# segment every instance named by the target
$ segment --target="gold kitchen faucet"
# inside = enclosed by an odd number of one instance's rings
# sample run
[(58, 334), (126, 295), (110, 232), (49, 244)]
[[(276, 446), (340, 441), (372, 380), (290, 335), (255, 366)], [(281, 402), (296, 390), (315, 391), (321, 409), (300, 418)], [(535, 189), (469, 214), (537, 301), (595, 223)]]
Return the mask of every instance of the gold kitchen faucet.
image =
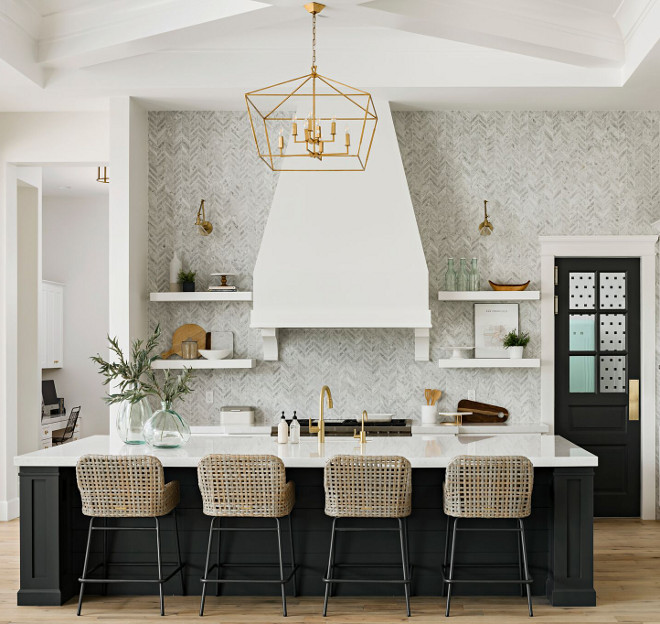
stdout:
[(318, 443), (324, 443), (325, 441), (324, 406), (324, 397), (327, 393), (327, 401), (328, 409), (333, 409), (333, 404), (332, 395), (328, 386), (324, 385), (321, 390), (320, 399), (319, 420), (316, 426), (312, 424), (312, 420), (310, 417), (309, 430), (310, 434), (318, 433)]

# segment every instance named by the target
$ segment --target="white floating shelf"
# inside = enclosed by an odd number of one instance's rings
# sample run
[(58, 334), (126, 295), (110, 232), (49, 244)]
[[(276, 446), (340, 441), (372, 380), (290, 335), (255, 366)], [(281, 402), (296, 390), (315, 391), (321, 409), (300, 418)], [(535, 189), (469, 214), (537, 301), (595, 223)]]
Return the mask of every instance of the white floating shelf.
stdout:
[(186, 368), (201, 369), (250, 369), (256, 367), (256, 360), (252, 359), (235, 359), (213, 360), (198, 359), (196, 360), (155, 360), (152, 364), (152, 369), (182, 369)]
[(533, 290), (531, 291), (492, 291), (439, 291), (438, 298), (441, 301), (456, 301), (479, 302), (508, 302), (540, 300), (540, 291)]
[(442, 368), (540, 368), (540, 359), (536, 358), (511, 359), (507, 358), (495, 359), (475, 359), (443, 359), (439, 360), (439, 367)]
[(206, 292), (154, 292), (150, 293), (150, 301), (155, 302), (190, 302), (213, 301), (252, 301), (253, 295), (252, 291), (218, 293), (205, 291)]

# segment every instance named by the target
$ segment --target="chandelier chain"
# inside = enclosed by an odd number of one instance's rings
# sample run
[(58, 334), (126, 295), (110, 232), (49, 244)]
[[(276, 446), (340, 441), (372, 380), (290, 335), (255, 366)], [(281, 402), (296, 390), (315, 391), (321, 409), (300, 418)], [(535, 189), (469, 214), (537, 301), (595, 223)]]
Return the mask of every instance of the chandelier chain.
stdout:
[(315, 70), (316, 66), (316, 13), (312, 13), (312, 66)]

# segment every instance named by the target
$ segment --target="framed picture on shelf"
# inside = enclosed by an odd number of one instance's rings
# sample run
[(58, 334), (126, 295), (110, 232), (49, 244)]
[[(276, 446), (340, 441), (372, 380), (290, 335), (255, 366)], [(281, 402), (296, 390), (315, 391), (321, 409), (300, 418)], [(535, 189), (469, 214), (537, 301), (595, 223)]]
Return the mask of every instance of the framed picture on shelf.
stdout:
[(512, 330), (519, 331), (519, 304), (495, 304), (485, 303), (474, 305), (475, 358), (487, 359), (494, 358), (509, 358), (508, 352), (503, 346), (503, 341), (508, 332)]

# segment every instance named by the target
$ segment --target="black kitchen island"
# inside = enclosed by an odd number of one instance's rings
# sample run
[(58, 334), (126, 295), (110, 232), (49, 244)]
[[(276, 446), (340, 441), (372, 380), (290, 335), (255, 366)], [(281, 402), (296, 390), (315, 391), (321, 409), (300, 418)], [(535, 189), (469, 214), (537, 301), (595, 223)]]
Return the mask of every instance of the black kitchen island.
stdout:
[[(74, 443), (21, 456), (15, 460), (20, 467), (21, 527), (19, 605), (61, 605), (78, 594), (89, 519), (83, 516), (75, 476), (76, 459), (85, 454), (156, 454), (164, 464), (166, 479), (181, 481), (181, 500), (177, 510), (185, 575), (185, 594), (199, 595), (208, 534), (209, 518), (203, 515), (195, 465), (207, 453), (269, 453), (281, 456), (287, 468), (287, 478), (296, 483), (296, 503), (293, 516), (299, 595), (323, 595), (331, 521), (324, 513), (323, 466), (328, 457), (342, 453), (361, 453), (359, 445), (350, 440), (329, 439), (322, 448), (309, 438), (298, 445), (279, 445), (268, 436), (193, 436), (186, 449), (162, 450), (115, 445), (105, 436), (94, 436)], [(362, 452), (374, 455), (397, 454), (408, 457), (413, 465), (413, 510), (409, 520), (410, 559), (413, 566), (412, 595), (441, 595), (441, 572), (447, 520), (442, 510), (442, 485), (446, 463), (456, 454), (521, 454), (530, 457), (536, 469), (531, 515), (526, 521), (533, 595), (546, 597), (555, 606), (593, 606), (597, 600), (593, 586), (593, 473), (596, 457), (556, 436), (508, 434), (493, 436), (467, 436), (445, 435), (371, 439)], [(456, 556), (459, 563), (511, 563), (510, 569), (459, 569), (464, 578), (499, 575), (512, 579), (517, 573), (517, 549), (515, 533), (493, 533), (486, 531), (459, 537)], [(400, 555), (396, 533), (341, 533), (337, 554), (339, 563), (392, 563), (396, 567), (380, 569), (383, 577), (400, 575)], [(155, 568), (155, 538), (150, 533), (116, 532), (110, 537), (112, 562), (154, 562), (154, 568), (112, 566), (113, 574), (125, 577), (141, 573), (152, 576)], [(224, 563), (273, 563), (277, 560), (275, 533), (233, 533), (230, 539), (223, 538), (220, 556)], [(404, 591), (387, 584), (362, 585), (357, 581), (336, 586), (336, 595), (390, 595)], [(222, 595), (279, 595), (278, 585), (230, 584), (219, 587)], [(456, 594), (517, 595), (518, 585), (458, 585)], [(172, 518), (162, 520), (163, 561), (175, 560), (175, 544)], [(155, 585), (118, 583), (106, 586), (109, 594), (158, 593)], [(240, 519), (223, 521), (229, 526), (258, 526), (273, 520)], [(165, 584), (166, 595), (183, 593), (178, 575)], [(503, 526), (508, 520), (480, 520), (472, 523), (482, 528)], [(93, 562), (101, 560), (103, 544), (100, 534), (95, 536)], [(231, 568), (229, 575), (264, 575), (263, 570)], [(117, 526), (151, 526), (152, 520), (119, 520)], [(87, 585), (86, 594), (105, 590), (100, 585)], [(343, 521), (349, 523), (374, 525), (374, 520)], [(346, 568), (347, 579), (357, 576), (356, 569)]]

